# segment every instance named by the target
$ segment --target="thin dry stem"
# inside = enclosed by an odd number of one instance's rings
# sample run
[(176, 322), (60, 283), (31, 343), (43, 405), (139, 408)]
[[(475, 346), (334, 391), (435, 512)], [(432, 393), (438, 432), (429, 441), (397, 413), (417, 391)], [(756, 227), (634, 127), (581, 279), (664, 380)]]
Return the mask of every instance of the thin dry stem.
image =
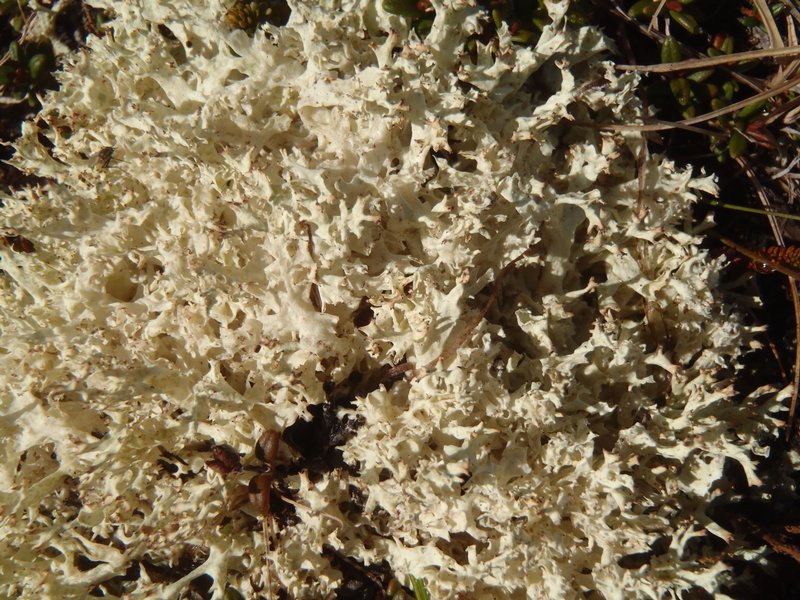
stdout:
[[(798, 47), (798, 40), (796, 26), (796, 22), (789, 16), (786, 17), (787, 31), (787, 45), (791, 47)], [(791, 78), (796, 71), (800, 70), (800, 61), (794, 61), (786, 66), (786, 68), (782, 76), (786, 79)]]
[(690, 59), (675, 63), (667, 63), (652, 65), (616, 65), (617, 70), (653, 73), (667, 73), (691, 70), (699, 70), (706, 69), (711, 67), (767, 58), (782, 58), (800, 56), (800, 47), (791, 47), (764, 49), (742, 52), (706, 58)]
[[(616, 131), (661, 131), (676, 128), (682, 128), (719, 117), (739, 110), (755, 102), (781, 94), (800, 84), (800, 76), (783, 85), (763, 92), (715, 111), (708, 112), (693, 118), (675, 122), (663, 122), (635, 125), (610, 124), (597, 126), (598, 128)], [(800, 51), (797, 47), (796, 51)]]
[(789, 11), (791, 15), (795, 20), (795, 21), (800, 22), (800, 11), (788, 0), (779, 0)]
[(783, 117), (783, 124), (788, 125), (794, 122), (797, 112), (798, 107), (800, 107), (800, 97), (795, 98), (787, 101), (779, 106), (775, 107), (768, 117), (764, 121), (766, 126)]
[(766, 0), (754, 0), (754, 4), (759, 14), (769, 36), (771, 44), (773, 48), (783, 48), (784, 44), (781, 36)]
[(653, 15), (649, 23), (648, 28), (650, 30), (657, 29), (657, 21), (659, 16), (665, 5), (667, 0), (661, 0)]
[(724, 137), (727, 135), (721, 131), (711, 130), (690, 125), (686, 125), (681, 122), (673, 122), (656, 119), (652, 119), (646, 124), (601, 124), (585, 121), (577, 120), (573, 122), (575, 126), (585, 127), (595, 129), (618, 131), (626, 131), (645, 132), (678, 129), (689, 131), (710, 137)]

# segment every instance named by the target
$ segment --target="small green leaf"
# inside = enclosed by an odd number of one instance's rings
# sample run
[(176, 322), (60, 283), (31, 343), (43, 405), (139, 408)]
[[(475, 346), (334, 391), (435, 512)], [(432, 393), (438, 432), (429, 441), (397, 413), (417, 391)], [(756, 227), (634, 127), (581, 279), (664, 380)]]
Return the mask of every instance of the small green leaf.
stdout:
[(227, 585), (225, 589), (224, 596), (224, 600), (244, 600), (244, 596), (237, 590), (230, 585)]
[(531, 22), (541, 33), (550, 22), (550, 20), (545, 18), (538, 18), (534, 17)]
[(38, 79), (47, 72), (49, 64), (49, 58), (47, 55), (39, 53), (34, 55), (28, 62), (28, 69), (33, 80), (37, 80)]
[(680, 77), (670, 81), (670, 88), (674, 97), (680, 106), (685, 107), (689, 106), (691, 102), (691, 88), (687, 78)]
[(628, 11), (628, 16), (632, 18), (645, 17), (650, 17), (654, 14), (658, 4), (650, 0), (638, 0)]
[(589, 15), (583, 12), (576, 9), (574, 11), (572, 6), (570, 6), (570, 10), (567, 14), (567, 23), (572, 26), (577, 27), (581, 27), (589, 24)]
[(736, 116), (737, 119), (745, 119), (758, 113), (767, 103), (767, 98), (759, 101), (752, 103), (746, 106), (737, 113)]
[(492, 19), (496, 29), (501, 29), (503, 20), (500, 11), (495, 9), (491, 11)]
[(18, 42), (15, 40), (9, 44), (8, 52), (11, 59), (16, 62), (20, 62), (20, 48)]
[(739, 88), (738, 83), (730, 80), (722, 84), (723, 97), (727, 100), (732, 100), (733, 96), (737, 92)]
[(727, 35), (724, 40), (721, 46), (720, 45), (720, 50), (725, 54), (731, 54), (734, 50), (734, 39), (732, 35)]
[(10, 23), (13, 30), (17, 32), (20, 32), (24, 26), (25, 22), (25, 17), (21, 14), (17, 14), (11, 18)]
[(661, 63), (673, 63), (680, 62), (682, 58), (680, 46), (676, 39), (672, 36), (667, 36), (662, 44), (661, 53)]
[(6, 85), (10, 82), (15, 69), (13, 65), (9, 62), (0, 65), (0, 88)]
[(418, 9), (416, 0), (382, 0), (382, 8), (389, 13), (405, 17), (418, 18), (424, 16), (424, 13)]
[(688, 13), (671, 10), (669, 12), (674, 21), (676, 22), (687, 31), (693, 34), (698, 32), (699, 26), (696, 19)]
[(705, 70), (697, 71), (687, 75), (687, 78), (696, 83), (701, 83), (710, 77), (714, 73), (714, 69), (707, 69)]
[(511, 38), (513, 42), (525, 44), (531, 43), (540, 37), (540, 33), (527, 30), (519, 29), (515, 35)]
[[(729, 102), (723, 99), (719, 98), (712, 98), (710, 102), (711, 109), (715, 111), (720, 110), (728, 106)], [(727, 117), (724, 115), (720, 117), (720, 120), (726, 120)]]
[(425, 38), (431, 31), (434, 19), (431, 17), (419, 19), (414, 28), (420, 38)]
[(425, 580), (417, 578), (412, 575), (409, 575), (410, 582), (415, 594), (415, 600), (430, 600), (430, 596), (426, 588)]
[(747, 139), (738, 131), (734, 131), (728, 143), (728, 153), (731, 158), (735, 159), (745, 153), (748, 143)]

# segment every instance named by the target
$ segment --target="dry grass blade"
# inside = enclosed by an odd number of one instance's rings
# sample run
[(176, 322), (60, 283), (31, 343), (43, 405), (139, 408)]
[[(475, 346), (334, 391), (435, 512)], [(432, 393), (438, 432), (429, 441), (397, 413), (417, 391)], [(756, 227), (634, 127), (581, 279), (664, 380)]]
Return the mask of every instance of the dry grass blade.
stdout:
[(648, 132), (663, 131), (673, 129), (680, 129), (696, 133), (710, 137), (724, 137), (727, 135), (720, 131), (716, 131), (685, 124), (683, 121), (677, 122), (666, 121), (655, 119), (646, 124), (634, 124), (630, 125), (622, 124), (601, 124), (584, 121), (575, 121), (573, 125), (596, 129), (616, 131), (625, 131)]
[[(675, 128), (682, 128), (719, 117), (739, 110), (755, 102), (781, 94), (790, 90), (794, 87), (800, 84), (800, 76), (791, 80), (785, 84), (773, 89), (768, 90), (720, 109), (703, 114), (693, 118), (675, 122), (665, 122), (636, 125), (624, 125), (616, 124), (600, 125), (598, 128), (619, 131), (660, 131)], [(800, 47), (792, 49), (800, 52)]]
[(783, 116), (783, 124), (788, 126), (794, 124), (797, 120), (798, 116), (800, 113), (800, 102), (796, 103), (798, 104), (794, 104), (792, 108), (786, 112)]
[(648, 25), (648, 29), (653, 30), (658, 29), (657, 24), (658, 26), (658, 18), (665, 5), (668, 0), (661, 0), (653, 15)]
[(753, 0), (755, 6), (770, 38), (770, 42), (773, 48), (784, 48), (784, 43), (766, 0)]
[(667, 63), (652, 65), (616, 65), (617, 69), (625, 71), (634, 71), (652, 73), (666, 73), (690, 70), (700, 70), (712, 67), (768, 58), (782, 58), (800, 56), (800, 46), (773, 48), (735, 53), (714, 57), (690, 59), (675, 63)]
[[(778, 70), (770, 80), (771, 86), (778, 85), (792, 77), (800, 70), (800, 60), (795, 60), (784, 64), (780, 64)], [(796, 23), (792, 16), (786, 15), (786, 46), (791, 47), (798, 47), (798, 41), (796, 27)]]
[(268, 600), (272, 600), (273, 596), (272, 591), (272, 584), (270, 568), (270, 543), (274, 536), (272, 521), (271, 517), (269, 517), (269, 525), (267, 525), (267, 517), (259, 516), (262, 524), (262, 534), (265, 547), (264, 560), (264, 581), (267, 588), (267, 596)]
[(765, 125), (773, 124), (777, 120), (783, 118), (783, 123), (787, 125), (791, 124), (796, 117), (796, 110), (800, 105), (800, 97), (796, 97), (774, 108), (766, 119), (764, 119)]
[(795, 21), (800, 22), (800, 12), (794, 5), (790, 0), (780, 0), (781, 3), (788, 9)]
[(788, 46), (798, 46), (798, 41), (796, 27), (796, 21), (788, 15), (786, 19), (787, 23), (787, 40)]
[[(797, 47), (798, 45), (797, 27), (796, 29), (797, 22), (792, 14), (786, 17), (787, 36), (786, 37), (788, 46), (793, 47)], [(800, 61), (794, 61), (787, 65), (782, 75), (786, 79), (791, 78), (800, 68)]]

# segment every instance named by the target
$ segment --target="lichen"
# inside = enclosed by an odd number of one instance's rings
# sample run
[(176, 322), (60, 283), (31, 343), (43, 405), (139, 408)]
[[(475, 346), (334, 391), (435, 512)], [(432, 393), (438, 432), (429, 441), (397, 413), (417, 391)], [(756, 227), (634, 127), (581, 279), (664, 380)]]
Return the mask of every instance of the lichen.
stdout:
[[(325, 598), (343, 577), (323, 546), (368, 565), (386, 561), (397, 576), (425, 577), (433, 597), (576, 598), (593, 591), (607, 598), (674, 598), (695, 585), (714, 593), (727, 567), (702, 558), (692, 540), (707, 530), (726, 535), (703, 511), (716, 494), (726, 458), (739, 462), (753, 484), (760, 438), (773, 434), (782, 395), (763, 389), (741, 402), (731, 383), (754, 335), (717, 295), (720, 264), (699, 247), (703, 237), (688, 224), (692, 201), (715, 186), (653, 154), (637, 169), (641, 135), (592, 126), (641, 116), (634, 74), (618, 74), (604, 59), (605, 41), (596, 29), (565, 26), (566, 3), (549, 3), (551, 22), (534, 47), (514, 45), (506, 28), (471, 56), (464, 44), (488, 18), (467, 0), (431, 1), (437, 15), (425, 39), (372, 0), (292, 2), (289, 22), (281, 27), (266, 23), (253, 36), (225, 25), (226, 4), (214, 0), (91, 1), (114, 15), (110, 33), (67, 59), (58, 90), (46, 96), (38, 119), (25, 125), (14, 162), (51, 182), (2, 199), (5, 227), (35, 244), (34, 253), (0, 247), (4, 458), (0, 494), (0, 594), (6, 597), (178, 597), (203, 575), (214, 599), (230, 590), (255, 595), (267, 560), (275, 581), (296, 598)], [(332, 400), (331, 389), (399, 364), (409, 366), (402, 378), (353, 393), (337, 414), (353, 426), (340, 441), (345, 464), (335, 469), (285, 475), (283, 484), (302, 505), (278, 532), (276, 547), (268, 553), (252, 509), (231, 502), (248, 472), (221, 474), (207, 466), (212, 446), (225, 444), (252, 464), (254, 441), (267, 429), (285, 430)]]

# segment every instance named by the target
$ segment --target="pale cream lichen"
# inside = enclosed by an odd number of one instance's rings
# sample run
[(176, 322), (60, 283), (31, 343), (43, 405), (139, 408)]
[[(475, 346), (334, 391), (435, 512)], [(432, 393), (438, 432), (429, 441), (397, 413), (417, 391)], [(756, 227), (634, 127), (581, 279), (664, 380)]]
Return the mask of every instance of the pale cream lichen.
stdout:
[[(506, 30), (471, 58), (463, 45), (485, 19), (468, 0), (433, 1), (437, 18), (424, 41), (372, 0), (293, 2), (289, 24), (248, 35), (224, 25), (225, 4), (195, 0), (92, 1), (115, 15), (110, 34), (67, 60), (60, 90), (48, 96), (36, 123), (26, 123), (15, 162), (52, 182), (3, 199), (4, 224), (36, 243), (33, 254), (0, 247), (4, 457), (2, 461), (0, 591), (8, 597), (82, 597), (91, 591), (135, 597), (178, 597), (196, 577), (207, 574), (214, 598), (233, 588), (248, 597), (259, 579), (266, 550), (252, 518), (221, 520), (241, 473), (222, 478), (206, 467), (210, 443), (227, 444), (249, 458), (260, 432), (310, 418), (309, 407), (328, 401), (329, 385), (408, 361), (419, 368), (404, 379), (357, 397), (343, 412), (360, 425), (342, 448), (348, 469), (285, 478), (304, 504), (271, 555), (276, 578), (292, 597), (323, 598), (342, 580), (322, 544), (368, 564), (387, 561), (396, 574), (424, 576), (434, 596), (569, 598), (594, 591), (606, 598), (676, 597), (694, 585), (714, 592), (726, 567), (700, 560), (689, 542), (707, 529), (726, 535), (704, 515), (727, 456), (741, 464), (753, 484), (759, 436), (773, 432), (779, 397), (764, 389), (744, 403), (735, 402), (730, 380), (752, 335), (715, 295), (719, 262), (710, 261), (687, 223), (691, 202), (713, 185), (655, 156), (646, 161), (643, 195), (637, 177), (638, 135), (598, 131), (586, 123), (637, 119), (636, 80), (601, 61), (604, 43), (596, 29), (565, 27), (566, 2), (548, 4), (552, 20), (534, 48), (514, 46)], [(177, 582), (163, 583), (151, 570), (189, 553), (192, 567)], [(496, 303), (451, 357), (449, 352), (491, 297)], [(492, 298), (492, 283), (511, 260), (528, 252), (506, 275)], [(356, 326), (353, 314), (368, 301), (370, 322)], [(631, 569), (622, 558), (647, 551), (649, 559)], [(111, 146), (109, 161), (96, 159)]]

